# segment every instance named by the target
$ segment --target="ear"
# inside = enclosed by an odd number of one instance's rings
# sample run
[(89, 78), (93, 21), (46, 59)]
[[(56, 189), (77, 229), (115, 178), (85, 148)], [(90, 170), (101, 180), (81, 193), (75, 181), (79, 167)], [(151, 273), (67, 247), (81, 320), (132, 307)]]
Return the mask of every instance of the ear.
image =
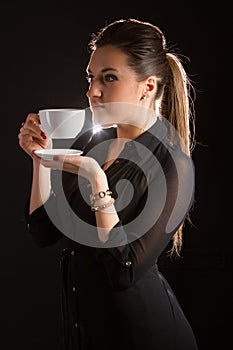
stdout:
[(142, 81), (141, 89), (141, 100), (144, 100), (149, 99), (154, 96), (157, 90), (157, 80), (156, 76), (152, 75), (145, 79), (146, 80)]
[(143, 82), (142, 93), (143, 98), (149, 98), (153, 96), (156, 92), (157, 88), (157, 78), (154, 76), (150, 76)]

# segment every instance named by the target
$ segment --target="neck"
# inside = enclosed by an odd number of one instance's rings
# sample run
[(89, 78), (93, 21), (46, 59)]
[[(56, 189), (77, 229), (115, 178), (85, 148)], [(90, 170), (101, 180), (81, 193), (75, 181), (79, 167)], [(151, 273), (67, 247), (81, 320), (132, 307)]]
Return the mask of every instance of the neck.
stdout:
[(138, 126), (127, 124), (117, 124), (117, 136), (118, 138), (131, 139), (135, 139), (147, 130), (156, 122), (157, 118), (158, 117), (154, 114), (150, 114), (147, 119), (143, 124), (143, 125)]
[(131, 125), (119, 124), (117, 126), (117, 137), (123, 139), (135, 139), (139, 136), (145, 131), (143, 128), (139, 128), (135, 126)]

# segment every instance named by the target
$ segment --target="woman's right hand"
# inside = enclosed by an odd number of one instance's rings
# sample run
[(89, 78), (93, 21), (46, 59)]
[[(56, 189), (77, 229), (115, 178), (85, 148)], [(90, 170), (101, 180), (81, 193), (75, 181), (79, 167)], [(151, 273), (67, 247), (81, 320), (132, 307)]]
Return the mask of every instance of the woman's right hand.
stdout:
[(52, 146), (52, 142), (50, 138), (41, 130), (40, 125), (39, 114), (29, 113), (24, 123), (23, 122), (18, 135), (20, 147), (34, 159), (36, 159), (40, 160), (40, 158), (35, 155), (33, 151), (40, 149), (51, 148)]

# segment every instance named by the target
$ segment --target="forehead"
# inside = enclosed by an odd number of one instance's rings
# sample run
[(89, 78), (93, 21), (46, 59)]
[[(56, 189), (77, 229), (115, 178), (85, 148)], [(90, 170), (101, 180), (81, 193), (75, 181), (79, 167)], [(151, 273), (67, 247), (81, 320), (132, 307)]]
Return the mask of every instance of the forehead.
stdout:
[(93, 52), (91, 56), (88, 64), (87, 69), (94, 72), (96, 69), (96, 71), (101, 70), (107, 68), (105, 67), (112, 68), (122, 70), (122, 69), (129, 70), (129, 68), (127, 62), (127, 55), (124, 53), (119, 49), (115, 47), (110, 45), (106, 45), (106, 46), (98, 48)]

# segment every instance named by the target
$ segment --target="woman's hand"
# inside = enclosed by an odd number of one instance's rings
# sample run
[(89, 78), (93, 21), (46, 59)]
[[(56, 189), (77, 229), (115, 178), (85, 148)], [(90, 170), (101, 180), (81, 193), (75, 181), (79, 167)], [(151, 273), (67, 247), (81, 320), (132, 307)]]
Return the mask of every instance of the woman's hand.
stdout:
[(41, 164), (48, 168), (56, 169), (61, 170), (72, 173), (77, 174), (87, 179), (93, 186), (97, 183), (102, 182), (106, 179), (106, 175), (96, 160), (90, 157), (84, 156), (64, 156), (60, 155), (58, 156), (54, 156), (53, 160), (47, 160), (41, 159)]
[(50, 148), (52, 147), (52, 143), (51, 139), (46, 136), (44, 132), (40, 129), (40, 123), (39, 116), (38, 114), (30, 113), (27, 117), (24, 123), (22, 123), (22, 126), (18, 135), (19, 140), (19, 144), (24, 151), (29, 154), (32, 158), (40, 160), (40, 158), (35, 155), (33, 151), (40, 149)]

